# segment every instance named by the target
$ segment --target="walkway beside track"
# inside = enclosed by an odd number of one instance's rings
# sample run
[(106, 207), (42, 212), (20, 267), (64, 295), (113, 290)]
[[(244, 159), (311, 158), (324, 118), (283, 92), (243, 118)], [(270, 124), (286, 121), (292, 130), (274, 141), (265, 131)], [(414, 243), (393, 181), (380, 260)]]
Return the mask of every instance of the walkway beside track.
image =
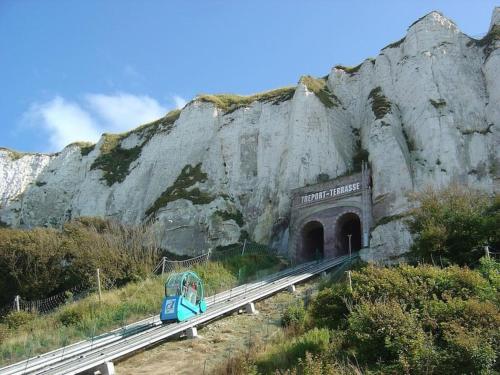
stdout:
[(0, 375), (29, 374), (77, 374), (96, 367), (157, 343), (182, 332), (190, 328), (205, 324), (235, 310), (242, 308), (248, 304), (265, 298), (287, 288), (292, 285), (302, 282), (333, 267), (338, 266), (356, 257), (357, 253), (351, 256), (344, 256), (306, 263), (273, 274), (260, 281), (242, 285), (229, 290), (207, 298), (208, 309), (205, 313), (183, 322), (165, 325), (161, 323), (158, 315), (143, 320), (100, 336), (92, 340), (82, 341), (0, 369)]

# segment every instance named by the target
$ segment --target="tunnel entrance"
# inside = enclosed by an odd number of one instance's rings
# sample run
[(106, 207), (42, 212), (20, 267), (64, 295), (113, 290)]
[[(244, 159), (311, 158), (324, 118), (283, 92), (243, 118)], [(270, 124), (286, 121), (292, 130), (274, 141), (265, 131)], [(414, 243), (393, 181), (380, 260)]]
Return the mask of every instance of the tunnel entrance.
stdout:
[(303, 261), (309, 261), (318, 259), (322, 259), (324, 256), (324, 229), (322, 223), (315, 221), (307, 223), (303, 228), (302, 233), (302, 252), (301, 257)]
[(337, 241), (339, 248), (339, 255), (349, 254), (349, 240), (351, 243), (351, 251), (355, 252), (360, 250), (362, 246), (362, 239), (361, 222), (359, 216), (354, 213), (347, 213), (342, 216), (338, 221), (337, 228)]

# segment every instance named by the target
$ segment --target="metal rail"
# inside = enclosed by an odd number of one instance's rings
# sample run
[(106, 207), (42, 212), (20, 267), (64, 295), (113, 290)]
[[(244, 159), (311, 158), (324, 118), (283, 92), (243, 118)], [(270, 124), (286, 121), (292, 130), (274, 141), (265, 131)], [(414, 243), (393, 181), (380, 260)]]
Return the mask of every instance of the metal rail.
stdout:
[(203, 314), (184, 322), (164, 325), (160, 321), (158, 315), (148, 318), (98, 337), (93, 340), (83, 341), (0, 369), (0, 375), (29, 374), (76, 374), (124, 356), (135, 351), (149, 346), (192, 327), (206, 323), (244, 306), (248, 303), (262, 299), (286, 288), (290, 285), (298, 283), (326, 270), (341, 264), (350, 259), (348, 255), (317, 262), (310, 262), (274, 274), (260, 281), (243, 285), (207, 298), (209, 309)]

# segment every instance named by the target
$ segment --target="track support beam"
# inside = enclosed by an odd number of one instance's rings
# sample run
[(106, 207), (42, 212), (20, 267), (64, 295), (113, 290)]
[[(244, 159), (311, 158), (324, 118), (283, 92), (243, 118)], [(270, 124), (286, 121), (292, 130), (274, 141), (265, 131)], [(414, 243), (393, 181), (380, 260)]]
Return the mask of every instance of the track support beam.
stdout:
[(116, 374), (113, 362), (106, 362), (92, 369), (92, 373), (95, 375), (114, 375)]
[(198, 336), (197, 327), (193, 326), (195, 327), (191, 327), (186, 330), (186, 335), (188, 339), (198, 338)]
[(250, 302), (245, 305), (245, 310), (247, 314), (258, 314), (258, 312), (255, 308), (255, 304), (252, 302)]

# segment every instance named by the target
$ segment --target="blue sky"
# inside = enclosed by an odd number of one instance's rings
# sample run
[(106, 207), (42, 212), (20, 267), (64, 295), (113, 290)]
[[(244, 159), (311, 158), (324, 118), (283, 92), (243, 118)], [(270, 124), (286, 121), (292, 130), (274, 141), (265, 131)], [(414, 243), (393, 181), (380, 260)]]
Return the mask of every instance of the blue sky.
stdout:
[(205, 1), (49, 0), (0, 0), (0, 146), (26, 151), (46, 152), (59, 150), (68, 143), (79, 140), (96, 141), (102, 132), (120, 132), (159, 117), (168, 110), (182, 105), (200, 93), (232, 93), (247, 94), (293, 84), (304, 74), (323, 76), (335, 65), (356, 65), (366, 58), (377, 55), (382, 47), (405, 36), (407, 26), (431, 10), (439, 10), (456, 22), (463, 32), (478, 37), (487, 31), (495, 1), (482, 0), (416, 1), (339, 1), (301, 0)]

